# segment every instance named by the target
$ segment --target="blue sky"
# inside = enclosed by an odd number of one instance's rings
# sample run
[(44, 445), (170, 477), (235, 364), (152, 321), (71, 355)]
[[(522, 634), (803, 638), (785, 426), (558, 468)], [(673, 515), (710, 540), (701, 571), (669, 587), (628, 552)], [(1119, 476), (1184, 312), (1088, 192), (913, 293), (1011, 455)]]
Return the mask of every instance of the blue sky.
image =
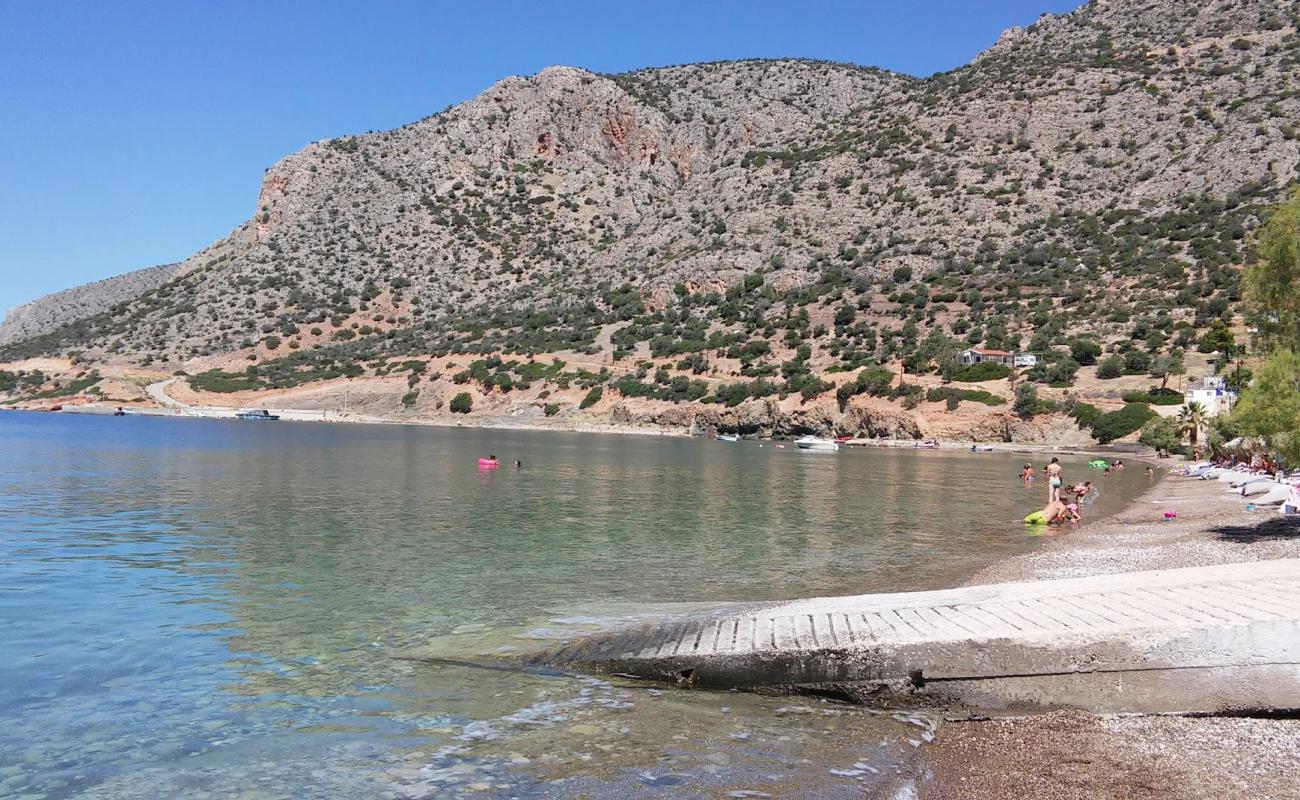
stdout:
[(608, 72), (703, 60), (793, 56), (854, 62), (923, 76), (963, 64), (1011, 25), (1032, 23), (1041, 13), (1069, 11), (1079, 0), (932, 0), (787, 3), (660, 0), (656, 3), (534, 2), (307, 2), (225, 0), (221, 2), (8, 0), (0, 10), (0, 312), (40, 295), (144, 266), (179, 260), (227, 233), (252, 214), (263, 169), (314, 139), (395, 127), (474, 96), (505, 75), (532, 73), (556, 63)]

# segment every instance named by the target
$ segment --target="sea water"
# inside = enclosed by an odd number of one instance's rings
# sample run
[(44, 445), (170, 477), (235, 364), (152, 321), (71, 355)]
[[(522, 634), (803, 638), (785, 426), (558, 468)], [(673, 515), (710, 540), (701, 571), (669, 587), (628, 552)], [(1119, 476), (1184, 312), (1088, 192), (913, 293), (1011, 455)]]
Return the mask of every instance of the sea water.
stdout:
[[(68, 416), (0, 413), (0, 796), (36, 798), (571, 797), (853, 797), (891, 785), (934, 728), (931, 720), (809, 698), (676, 690), (598, 676), (562, 675), (408, 659), (412, 652), (512, 652), (619, 619), (715, 603), (949, 587), (988, 563), (1032, 549), (1038, 540), (1018, 520), (1045, 501), (1046, 487), (1016, 480), (1024, 455), (865, 449), (817, 454), (765, 443), (497, 430)], [(1067, 479), (1091, 477), (1103, 489), (1089, 516), (1115, 511), (1146, 485), (1138, 469), (1102, 478), (1079, 462), (1067, 462)], [(501, 468), (481, 472), (478, 458), (499, 455)]]

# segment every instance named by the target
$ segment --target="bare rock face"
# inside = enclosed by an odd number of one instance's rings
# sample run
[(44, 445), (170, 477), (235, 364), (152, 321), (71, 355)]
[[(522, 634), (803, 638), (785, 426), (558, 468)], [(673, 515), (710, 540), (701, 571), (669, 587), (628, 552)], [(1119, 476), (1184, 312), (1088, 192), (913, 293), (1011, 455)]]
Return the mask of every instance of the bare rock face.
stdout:
[[(268, 170), (251, 220), (184, 263), (60, 293), (13, 312), (0, 337), (12, 357), (76, 349), (166, 362), (251, 348), (264, 336), (339, 320), (434, 335), (464, 321), (537, 311), (559, 314), (593, 301), (603, 310), (602, 292), (625, 282), (658, 308), (680, 287), (731, 287), (761, 269), (769, 287), (799, 287), (815, 283), (830, 264), (854, 277), (884, 276), (904, 266), (920, 277), (940, 268), (991, 269), (1030, 232), (1052, 230), (1043, 257), (1066, 253), (1074, 264), (1096, 256), (1094, 243), (1070, 225), (1082, 215), (1128, 210), (1151, 217), (1180, 211), (1189, 195), (1229, 201), (1247, 186), (1256, 198), (1279, 199), (1300, 168), (1297, 9), (1289, 0), (1257, 0), (1210, 4), (1157, 0), (1098, 2), (1008, 33), (970, 65), (925, 79), (848, 65), (792, 60), (707, 63), (604, 76), (568, 66), (504, 79), (471, 100), (396, 130), (315, 142)], [(817, 430), (828, 420), (801, 412), (787, 424)], [(376, 317), (367, 304), (380, 295), (392, 309)]]

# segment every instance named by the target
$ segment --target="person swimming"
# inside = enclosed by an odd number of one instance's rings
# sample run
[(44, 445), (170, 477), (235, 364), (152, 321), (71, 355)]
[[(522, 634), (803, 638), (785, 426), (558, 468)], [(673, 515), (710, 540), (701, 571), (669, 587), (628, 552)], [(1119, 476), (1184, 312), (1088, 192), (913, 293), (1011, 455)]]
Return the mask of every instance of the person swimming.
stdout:
[(1025, 463), (1019, 476), (1022, 481), (1031, 482), (1036, 480), (1036, 476), (1031, 463)]

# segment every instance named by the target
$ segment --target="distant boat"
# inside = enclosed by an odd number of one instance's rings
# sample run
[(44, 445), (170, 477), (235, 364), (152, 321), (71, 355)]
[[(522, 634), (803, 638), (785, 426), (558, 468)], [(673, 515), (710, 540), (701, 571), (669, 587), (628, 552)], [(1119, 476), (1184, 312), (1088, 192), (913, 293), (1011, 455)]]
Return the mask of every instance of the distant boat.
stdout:
[(801, 450), (827, 451), (838, 451), (839, 445), (835, 440), (822, 438), (811, 436), (806, 436), (794, 441), (795, 445)]
[(715, 437), (718, 442), (725, 442), (732, 443), (740, 441), (740, 436), (737, 434), (719, 434)]
[(268, 410), (262, 409), (260, 410), (248, 410), (237, 413), (237, 417), (242, 420), (261, 421), (275, 421), (280, 419), (279, 415), (270, 414)]
[(835, 441), (840, 444), (846, 444), (852, 441), (854, 437), (850, 435), (845, 436), (839, 436), (835, 437)]

